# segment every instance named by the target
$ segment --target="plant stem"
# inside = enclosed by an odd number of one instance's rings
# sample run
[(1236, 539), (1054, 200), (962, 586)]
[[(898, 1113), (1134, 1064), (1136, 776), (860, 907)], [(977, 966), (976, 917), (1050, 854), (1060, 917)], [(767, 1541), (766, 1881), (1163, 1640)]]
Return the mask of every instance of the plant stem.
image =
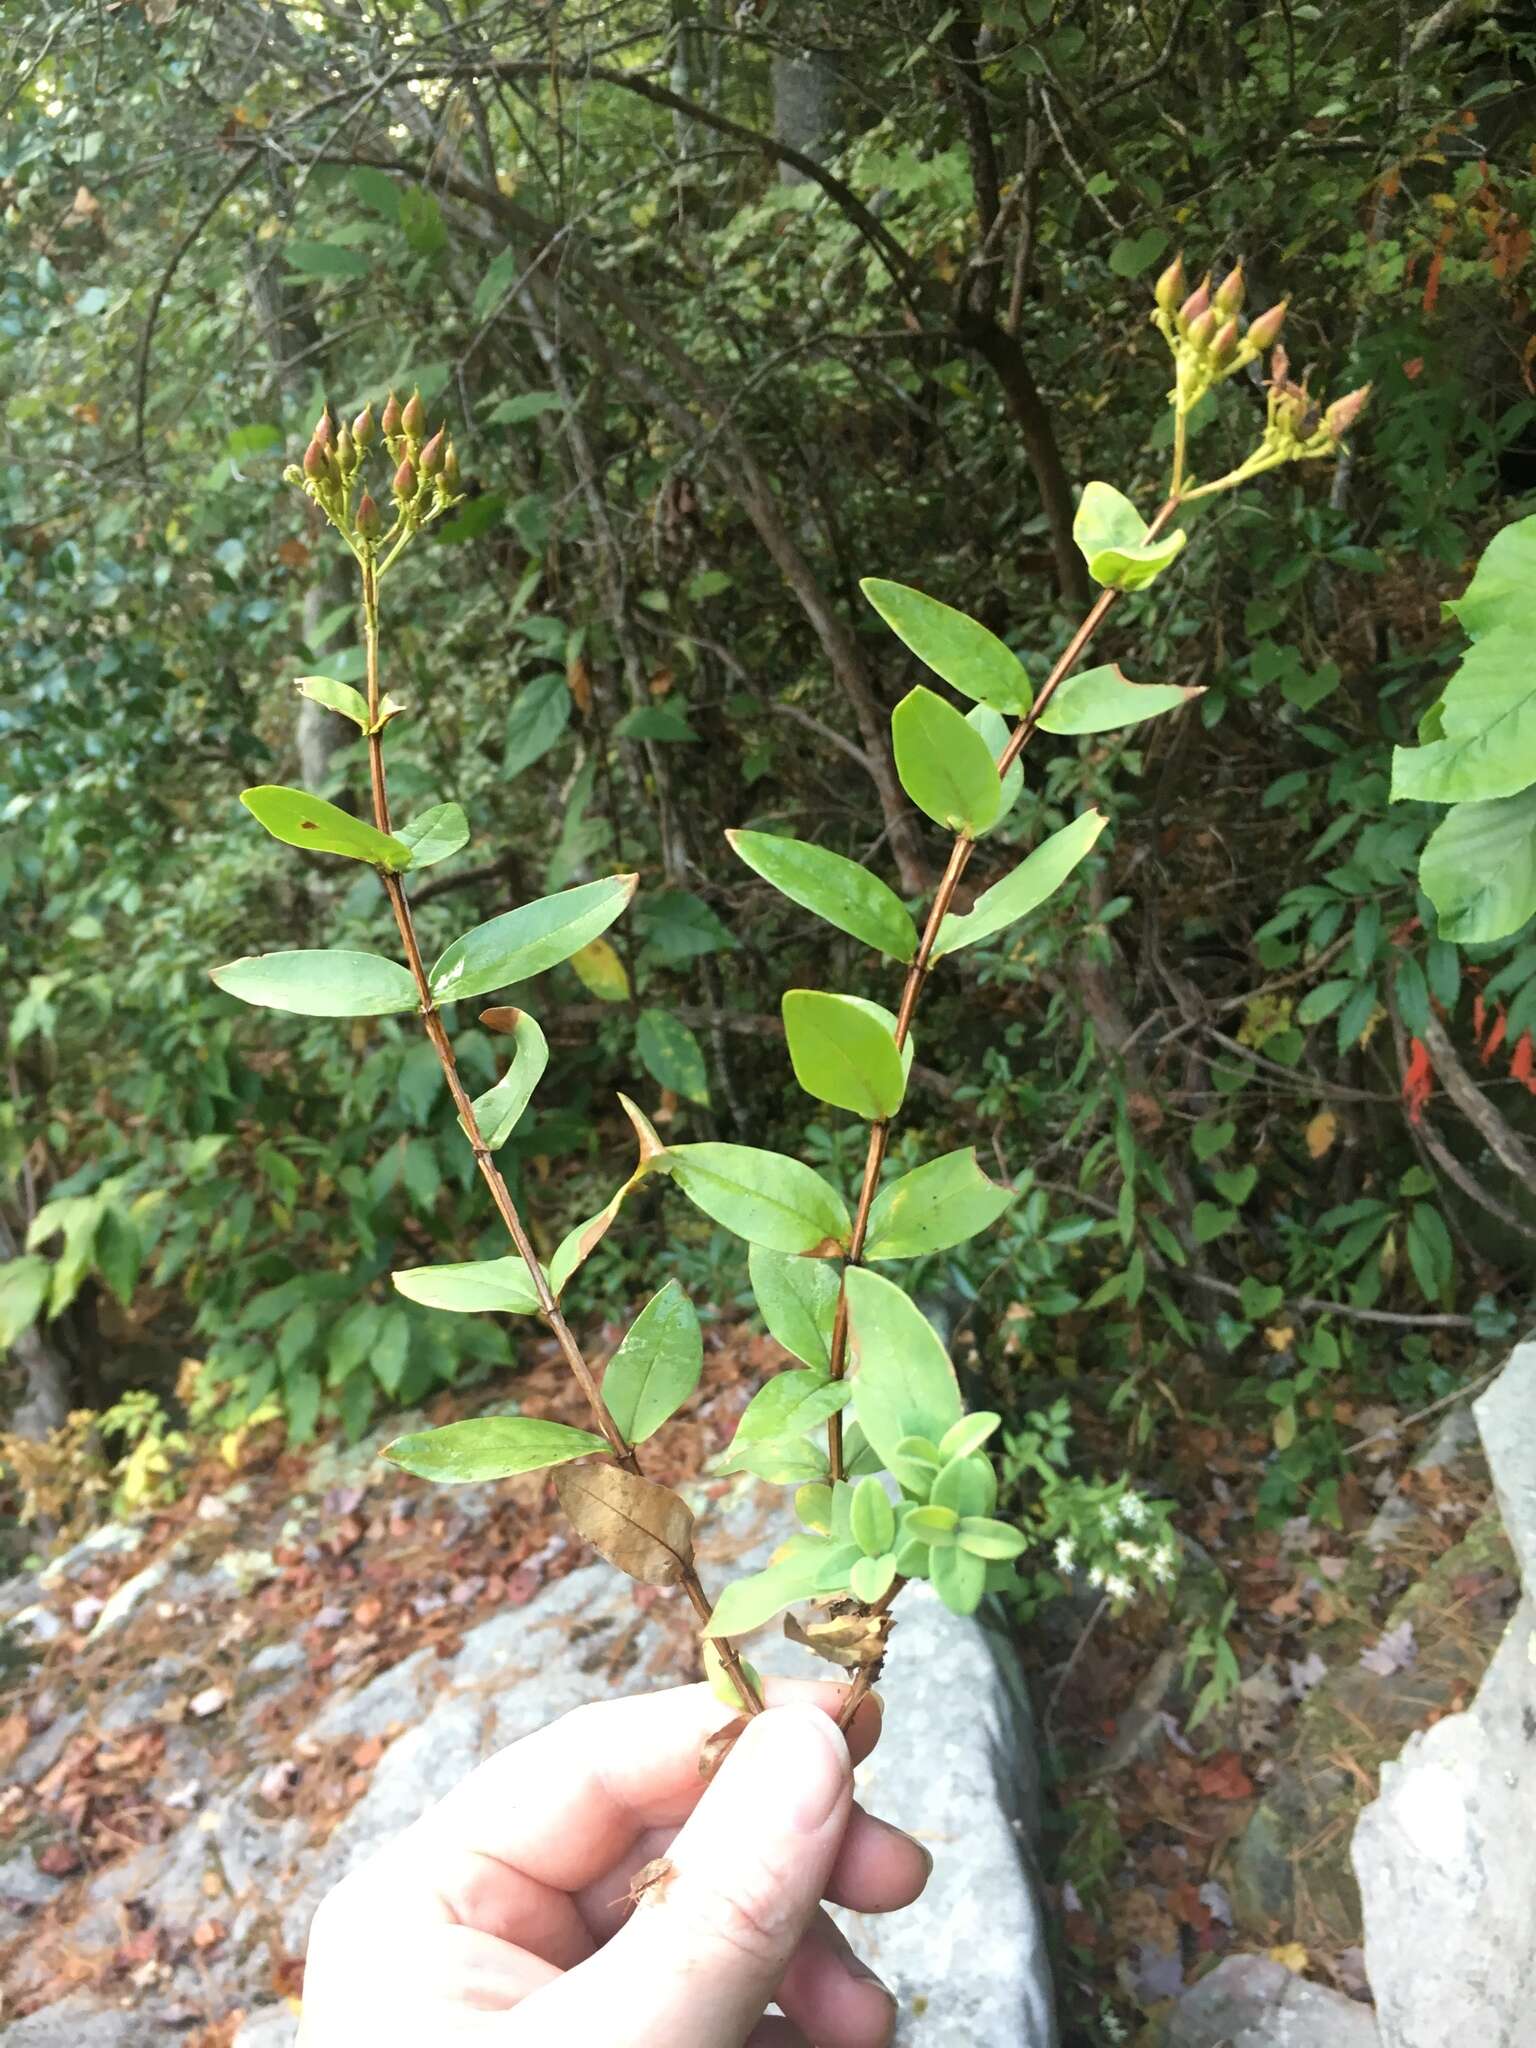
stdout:
[[(900, 1000), (894, 1037), (898, 1049), (904, 1045), (929, 971), (933, 950), (976, 841), (963, 831), (957, 835), (928, 913), (918, 947), (909, 967)], [(997, 763), (1000, 776), (1018, 759), (1059, 687), (1084, 653), (1121, 592), (1105, 587), (1072, 636), (1041, 687), (1031, 707), (1015, 727)], [(891, 1120), (873, 1122), (845, 1269), (862, 1263), (869, 1218), (887, 1151)], [(845, 1286), (839, 1291), (829, 1352), (831, 1377), (840, 1378), (846, 1369), (848, 1315)], [(833, 1480), (844, 1478), (842, 1414), (837, 1413), (828, 1420), (828, 1457)], [(1159, 509), (1147, 531), (1146, 539), (1154, 539), (1176, 512), (1180, 501), (1175, 489)], [(1182, 460), (1181, 443), (1176, 458), (1176, 477)]]
[[(423, 1028), (436, 1054), (460, 1122), (480, 1172), (511, 1241), (528, 1268), (543, 1316), (580, 1388), (615, 1462), (641, 1477), (638, 1459), (605, 1404), (598, 1381), (559, 1305), (505, 1181), (480, 1130), (471, 1100), (460, 1076), (452, 1044), (431, 991), (403, 879), (397, 872), (379, 871), (418, 995)], [(378, 567), (371, 549), (360, 553), (369, 721), (374, 726), (380, 705)], [(367, 735), (371, 794), (375, 826), (386, 834), (392, 830), (381, 731), (372, 729)], [(720, 1661), (749, 1715), (763, 1710), (732, 1643), (717, 1638)], [(690, 1560), (680, 1581), (701, 1622), (707, 1625), (713, 1607)]]

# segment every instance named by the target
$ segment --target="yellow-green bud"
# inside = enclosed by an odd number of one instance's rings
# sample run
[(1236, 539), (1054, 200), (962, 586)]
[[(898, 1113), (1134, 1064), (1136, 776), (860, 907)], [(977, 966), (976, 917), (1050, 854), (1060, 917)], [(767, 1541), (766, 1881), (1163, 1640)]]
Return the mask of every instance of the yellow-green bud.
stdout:
[(1183, 302), (1177, 317), (1180, 324), (1186, 327), (1206, 312), (1210, 305), (1209, 273), (1198, 287)]
[(446, 488), (451, 492), (457, 489), (460, 479), (460, 472), (456, 449), (450, 440), (444, 458), (441, 479)]
[(326, 448), (322, 442), (317, 431), (307, 448), (303, 460), (303, 473), (312, 480), (317, 481), (325, 477), (328, 472), (328, 456)]
[(419, 440), (424, 433), (427, 423), (425, 409), (418, 389), (407, 403), (401, 414), (401, 425), (405, 433), (414, 440)]
[(1214, 303), (1219, 314), (1230, 317), (1242, 307), (1245, 294), (1245, 283), (1241, 263), (1226, 276), (1216, 291)]
[(1372, 387), (1368, 384), (1335, 401), (1328, 407), (1325, 418), (1329, 433), (1336, 440), (1342, 438), (1354, 425), (1370, 398)]
[(1217, 327), (1217, 317), (1215, 311), (1208, 306), (1190, 321), (1186, 330), (1189, 341), (1198, 349), (1206, 349), (1214, 338)]
[(336, 449), (337, 459), (343, 469), (351, 469), (356, 457), (356, 452), (351, 431), (346, 425), (342, 425), (337, 436)]
[(354, 419), (351, 430), (354, 442), (359, 449), (366, 450), (371, 445), (377, 431), (370, 401)]
[(1238, 330), (1235, 318), (1229, 318), (1216, 334), (1211, 345), (1211, 354), (1216, 363), (1223, 363), (1234, 353), (1238, 339)]
[(1176, 256), (1172, 263), (1160, 274), (1154, 287), (1155, 303), (1165, 312), (1170, 312), (1184, 294), (1185, 278), (1181, 256)]
[(1252, 321), (1248, 329), (1247, 339), (1259, 351), (1268, 350), (1277, 340), (1288, 311), (1288, 301), (1282, 301), (1271, 307)]
[(442, 427), (422, 448), (418, 460), (419, 469), (428, 476), (435, 475), (442, 465), (446, 443), (446, 428)]

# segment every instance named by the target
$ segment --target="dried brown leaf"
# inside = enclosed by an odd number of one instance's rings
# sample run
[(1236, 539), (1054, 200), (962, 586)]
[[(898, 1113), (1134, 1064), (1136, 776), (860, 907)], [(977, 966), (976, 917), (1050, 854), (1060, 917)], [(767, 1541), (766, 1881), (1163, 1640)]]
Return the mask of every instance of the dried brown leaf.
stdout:
[(821, 1657), (845, 1669), (854, 1670), (879, 1662), (884, 1657), (890, 1624), (890, 1615), (855, 1612), (804, 1625), (792, 1615), (786, 1615), (784, 1626), (786, 1636)]
[(709, 1736), (701, 1746), (698, 1763), (699, 1775), (705, 1779), (711, 1778), (746, 1728), (748, 1717), (744, 1714), (736, 1717)]
[(608, 1561), (642, 1583), (661, 1586), (676, 1584), (692, 1560), (693, 1514), (677, 1493), (613, 1464), (589, 1462), (560, 1468), (554, 1481), (561, 1506), (579, 1533)]

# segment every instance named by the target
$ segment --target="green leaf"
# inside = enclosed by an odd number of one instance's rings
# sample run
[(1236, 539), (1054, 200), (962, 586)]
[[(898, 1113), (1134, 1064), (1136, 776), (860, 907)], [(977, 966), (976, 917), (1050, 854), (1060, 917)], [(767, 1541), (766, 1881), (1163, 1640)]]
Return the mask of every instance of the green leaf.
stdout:
[(1248, 1198), (1257, 1182), (1257, 1168), (1250, 1163), (1239, 1168), (1222, 1171), (1214, 1171), (1211, 1176), (1213, 1185), (1223, 1198), (1234, 1207), (1240, 1207)]
[(417, 1477), (444, 1484), (481, 1483), (554, 1466), (609, 1449), (603, 1438), (588, 1431), (545, 1420), (513, 1415), (458, 1421), (433, 1430), (402, 1436), (385, 1447), (382, 1456)]
[(909, 962), (917, 950), (917, 932), (912, 920), (894, 891), (860, 864), (830, 850), (791, 838), (748, 831), (728, 831), (725, 836), (738, 857), (791, 901), (900, 962)]
[(492, 261), (475, 291), (473, 302), (473, 314), (476, 321), (483, 321), (491, 314), (515, 283), (525, 267), (526, 257), (517, 245), (509, 244), (500, 251)]
[(1236, 1125), (1229, 1121), (1205, 1122), (1196, 1125), (1191, 1135), (1191, 1148), (1197, 1161), (1204, 1163), (1227, 1146), (1236, 1134)]
[(676, 1280), (671, 1280), (648, 1302), (630, 1328), (607, 1367), (602, 1382), (603, 1397), (621, 1433), (632, 1445), (644, 1442), (674, 1414), (697, 1387), (702, 1371), (702, 1336), (694, 1305)]
[(980, 1411), (963, 1417), (946, 1432), (938, 1447), (944, 1459), (968, 1461), (985, 1444), (1001, 1425), (1002, 1418), (999, 1414), (987, 1411)]
[(125, 1310), (129, 1307), (143, 1260), (144, 1248), (140, 1233), (132, 1219), (117, 1208), (109, 1207), (103, 1212), (95, 1234), (93, 1260), (104, 1281)]
[(356, 279), (370, 276), (376, 260), (364, 251), (339, 245), (305, 240), (292, 240), (284, 245), (282, 253), (291, 270), (306, 276)]
[(296, 678), (296, 686), (301, 695), (352, 721), (365, 732), (369, 724), (368, 704), (363, 695), (350, 685), (323, 675), (307, 675)]
[(1168, 249), (1169, 237), (1165, 230), (1154, 225), (1147, 228), (1138, 236), (1123, 238), (1116, 242), (1109, 255), (1108, 266), (1115, 275), (1127, 279), (1132, 279), (1147, 270)]
[(513, 1057), (511, 1066), (500, 1082), (472, 1102), (471, 1109), (484, 1142), (493, 1152), (505, 1143), (517, 1124), (549, 1062), (548, 1040), (536, 1020), (524, 1010), (513, 1011)]
[(850, 1569), (849, 1588), (855, 1598), (869, 1605), (883, 1598), (893, 1584), (897, 1574), (897, 1562), (894, 1554), (889, 1553), (876, 1557), (867, 1555), (859, 1558)]
[(821, 1583), (840, 1561), (844, 1571), (849, 1570), (859, 1555), (856, 1547), (823, 1545), (807, 1549), (773, 1564), (761, 1572), (731, 1583), (720, 1595), (705, 1634), (713, 1638), (745, 1635), (764, 1625), (797, 1601), (813, 1597), (822, 1587)]
[(1297, 1005), (1294, 1013), (1296, 1024), (1310, 1026), (1326, 1019), (1338, 1010), (1356, 987), (1355, 981), (1348, 977), (1325, 981), (1310, 989)]
[(984, 941), (1035, 909), (1059, 888), (1094, 845), (1108, 821), (1102, 813), (1089, 810), (1042, 842), (1006, 878), (984, 891), (967, 914), (948, 913), (944, 918), (932, 956), (934, 961), (962, 947)]
[(540, 1305), (534, 1283), (524, 1260), (518, 1255), (482, 1261), (420, 1267), (392, 1272), (393, 1285), (405, 1297), (427, 1307), (462, 1313), (488, 1312), (537, 1313)]
[(824, 1372), (830, 1368), (830, 1347), (841, 1283), (840, 1269), (828, 1260), (789, 1256), (755, 1242), (749, 1249), (749, 1274), (756, 1302), (770, 1333), (784, 1349), (807, 1365)]
[(453, 942), (438, 960), (429, 978), (433, 998), (439, 1002), (455, 1002), (525, 980), (562, 962), (610, 926), (632, 899), (639, 877), (632, 874), (604, 878), (525, 905), (479, 926)]
[(661, 1087), (705, 1106), (710, 1101), (706, 1064), (700, 1043), (691, 1029), (668, 1011), (652, 1007), (639, 1014), (636, 1030), (636, 1053), (648, 1073)]
[(965, 1147), (913, 1169), (881, 1189), (871, 1209), (864, 1256), (872, 1260), (916, 1257), (960, 1244), (991, 1225), (1015, 1199), (1015, 1190), (991, 1180), (980, 1168), (974, 1148)]
[(1439, 938), (1465, 944), (1489, 943), (1514, 933), (1536, 910), (1536, 789), (1536, 785), (1517, 795), (1489, 802), (1459, 804), (1452, 808), (1426, 844), (1420, 863), (1420, 882), (1436, 911)]
[(410, 849), (413, 870), (434, 865), (460, 850), (468, 841), (470, 834), (467, 818), (461, 806), (453, 801), (432, 806), (419, 814), (408, 823), (397, 828), (396, 837)]
[(1168, 685), (1137, 685), (1128, 680), (1117, 665), (1111, 664), (1070, 676), (1053, 693), (1038, 722), (1042, 729), (1058, 735), (1080, 735), (1127, 728), (1178, 708), (1203, 694), (1203, 688)]
[(243, 957), (209, 971), (217, 987), (249, 1004), (310, 1016), (349, 1017), (395, 1014), (417, 1007), (417, 989), (406, 967), (378, 955), (342, 950), (298, 950)]
[(555, 746), (566, 730), (573, 701), (564, 675), (551, 671), (532, 680), (518, 692), (507, 718), (501, 774), (509, 781), (537, 762)]
[(850, 1527), (853, 1538), (867, 1558), (881, 1558), (888, 1552), (896, 1539), (896, 1520), (891, 1501), (878, 1477), (870, 1476), (861, 1480), (854, 1491), (850, 1512)]
[(564, 410), (564, 402), (558, 395), (548, 392), (531, 392), (512, 396), (499, 402), (488, 415), (488, 425), (524, 424), (545, 414)]
[[(714, 1697), (734, 1713), (741, 1712), (742, 1701), (734, 1680), (725, 1669), (714, 1639), (706, 1636), (701, 1643), (705, 1678)], [(739, 1659), (740, 1669), (759, 1699), (763, 1698), (763, 1681), (760, 1672), (748, 1660)]]
[(1471, 648), (1440, 699), (1440, 738), (1425, 746), (1393, 749), (1391, 800), (1418, 799), (1443, 802), (1484, 801), (1513, 796), (1536, 780), (1536, 664), (1532, 658), (1530, 625), (1500, 625)]
[[(966, 714), (966, 722), (982, 734), (995, 765), (999, 763), (1011, 739), (1011, 729), (1006, 719), (992, 707), (978, 704)], [(991, 831), (1006, 819), (1020, 795), (1023, 785), (1023, 770), (1021, 760), (1015, 759), (1001, 776), (1000, 809)]]
[(1507, 525), (1490, 541), (1464, 594), (1446, 606), (1475, 641), (1503, 626), (1529, 618), (1532, 592), (1536, 590), (1536, 514)]
[(790, 989), (782, 998), (782, 1013), (790, 1055), (797, 1082), (812, 1097), (872, 1121), (888, 1119), (899, 1109), (905, 1092), (907, 1062), (894, 1040), (894, 1018), (888, 1024), (875, 1005), (826, 992)]
[(932, 1553), (931, 1581), (947, 1608), (959, 1616), (973, 1615), (979, 1606), (986, 1590), (986, 1564), (984, 1559), (957, 1545), (951, 1548), (936, 1550)]
[(676, 743), (698, 742), (699, 735), (682, 714), (665, 705), (638, 706), (624, 715), (613, 727), (613, 735), (618, 738)]
[(897, 773), (906, 793), (929, 818), (952, 830), (978, 835), (995, 822), (1002, 808), (1002, 788), (987, 740), (954, 707), (923, 685), (909, 691), (892, 715), (891, 727)]
[(282, 842), (311, 851), (333, 853), (395, 871), (410, 867), (412, 856), (408, 846), (326, 801), (295, 789), (267, 784), (242, 791), (240, 801), (270, 834)]
[(841, 1196), (810, 1167), (795, 1159), (766, 1150), (723, 1143), (707, 1142), (667, 1148), (659, 1162), (699, 1209), (736, 1235), (779, 1252), (824, 1255), (846, 1249), (852, 1223)]
[(1030, 680), (1020, 661), (995, 634), (963, 613), (911, 587), (879, 578), (864, 578), (859, 589), (891, 629), (925, 665), (965, 695), (1005, 713), (1020, 714), (1029, 711), (1033, 697)]
[(890, 1281), (862, 1268), (850, 1268), (845, 1276), (850, 1338), (857, 1365), (854, 1381), (854, 1411), (867, 1438), (888, 1464), (903, 1439), (915, 1435), (937, 1442), (962, 1415), (962, 1403), (953, 1368), (936, 1332), (908, 1296)]
[(801, 1438), (847, 1406), (853, 1391), (847, 1379), (831, 1379), (826, 1373), (812, 1369), (791, 1369), (772, 1376), (754, 1396), (743, 1413), (723, 1466), (727, 1470), (738, 1452), (753, 1444), (779, 1444)]
[(947, 1508), (958, 1517), (989, 1515), (997, 1500), (997, 1479), (990, 1462), (983, 1454), (953, 1455), (933, 1481), (928, 1494), (928, 1505)]
[(1086, 561), (1090, 576), (1102, 585), (1130, 592), (1148, 586), (1185, 547), (1187, 535), (1179, 528), (1154, 541), (1147, 541), (1148, 525), (1127, 498), (1106, 483), (1096, 481), (1086, 484), (1074, 521), (1073, 538)]
[(48, 1296), (52, 1268), (48, 1259), (32, 1253), (0, 1265), (0, 1351), (9, 1349), (38, 1316)]
[(1203, 1245), (1211, 1242), (1233, 1227), (1239, 1220), (1236, 1211), (1205, 1201), (1200, 1201), (1195, 1204), (1191, 1221), (1193, 1234), (1197, 1243)]
[(1010, 1524), (985, 1517), (962, 1516), (957, 1527), (957, 1541), (961, 1548), (980, 1558), (995, 1561), (1016, 1558), (1027, 1548), (1027, 1540), (1022, 1531)]

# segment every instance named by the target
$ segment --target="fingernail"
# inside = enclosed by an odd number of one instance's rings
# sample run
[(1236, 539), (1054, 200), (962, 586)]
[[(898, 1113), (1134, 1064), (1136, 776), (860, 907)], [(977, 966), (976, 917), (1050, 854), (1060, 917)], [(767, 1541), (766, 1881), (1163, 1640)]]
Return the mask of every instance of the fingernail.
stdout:
[(890, 2003), (894, 2014), (897, 2003), (895, 1994), (891, 1988), (851, 1945), (843, 1931), (835, 1922), (829, 1922), (825, 1930), (826, 1937), (834, 1944), (839, 1958), (850, 1975), (875, 1985)]
[(799, 1705), (770, 1709), (752, 1720), (726, 1764), (734, 1783), (774, 1825), (802, 1834), (816, 1833), (828, 1822), (846, 1795), (852, 1774), (846, 1742), (831, 1717), (816, 1709)]
[(929, 1848), (916, 1837), (892, 1823), (877, 1816), (870, 1816), (882, 1828), (916, 1851), (923, 1861), (925, 1882), (934, 1867), (934, 1857)]

